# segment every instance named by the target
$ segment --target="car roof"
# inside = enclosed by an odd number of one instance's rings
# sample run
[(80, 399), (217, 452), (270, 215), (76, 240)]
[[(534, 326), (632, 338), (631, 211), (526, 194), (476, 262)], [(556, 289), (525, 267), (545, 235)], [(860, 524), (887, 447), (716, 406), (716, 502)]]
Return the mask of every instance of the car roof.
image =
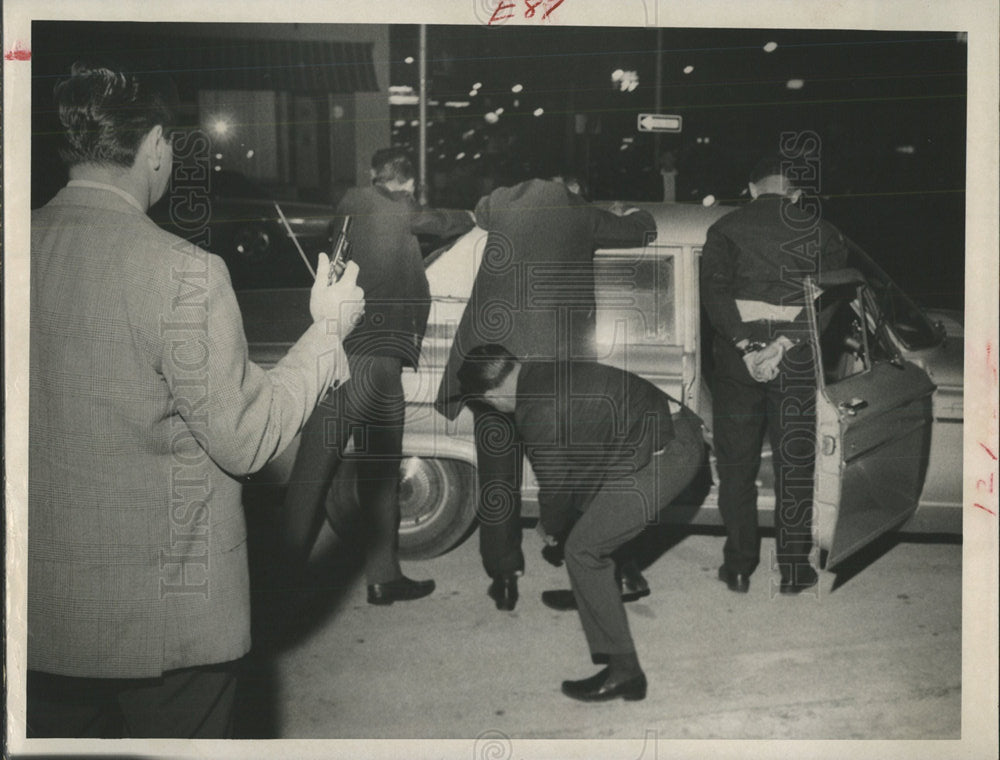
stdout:
[(638, 204), (653, 216), (657, 226), (657, 244), (699, 245), (704, 244), (708, 228), (718, 220), (736, 209), (731, 206), (703, 206), (699, 204), (660, 203), (656, 204)]
[[(467, 298), (471, 290), (479, 265), (487, 233), (479, 227), (475, 227), (449, 247), (432, 254), (427, 261), (427, 275), (432, 295), (438, 298), (456, 297)], [(736, 209), (728, 206), (706, 206), (691, 204), (658, 203), (654, 204), (635, 204), (649, 212), (653, 216), (657, 226), (657, 245), (700, 245), (704, 243), (708, 229), (715, 221)], [(595, 205), (606, 207), (612, 205), (601, 202)]]

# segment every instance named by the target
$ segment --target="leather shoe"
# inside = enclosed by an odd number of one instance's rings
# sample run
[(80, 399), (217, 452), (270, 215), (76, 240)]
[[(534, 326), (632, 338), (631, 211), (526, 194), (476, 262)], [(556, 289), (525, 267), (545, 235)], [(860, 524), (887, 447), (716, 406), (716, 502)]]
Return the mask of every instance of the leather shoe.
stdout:
[[(578, 607), (575, 596), (573, 591), (569, 589), (561, 589), (557, 590), (547, 590), (542, 592), (541, 599), (544, 605), (555, 610), (562, 611), (577, 610)], [(631, 602), (648, 595), (651, 593), (648, 587), (643, 590), (635, 591), (627, 591), (623, 588), (621, 592), (621, 598), (623, 603)]]
[(432, 593), (435, 588), (435, 582), (431, 580), (418, 581), (402, 576), (397, 579), (383, 583), (371, 584), (367, 586), (367, 600), (369, 604), (378, 605), (389, 605), (396, 601), (403, 601), (419, 599)]
[(726, 584), (729, 590), (739, 593), (748, 593), (750, 582), (750, 578), (748, 574), (738, 573), (727, 568), (723, 564), (718, 571), (718, 579)]
[(619, 697), (627, 701), (641, 700), (645, 698), (647, 690), (647, 679), (641, 670), (637, 673), (621, 679), (610, 677), (610, 668), (605, 668), (594, 676), (586, 679), (575, 681), (562, 681), (561, 691), (567, 696), (582, 701), (592, 702), (613, 700)]
[(488, 590), (488, 594), (494, 601), (498, 610), (505, 610), (509, 611), (514, 609), (518, 598), (517, 576), (513, 574), (496, 574)]
[(616, 575), (621, 593), (622, 602), (631, 602), (649, 595), (650, 591), (649, 585), (634, 561), (628, 560), (616, 566)]
[(818, 575), (814, 569), (810, 567), (804, 567), (794, 574), (794, 578), (782, 573), (782, 577), (779, 592), (784, 595), (796, 595), (804, 591), (817, 585), (818, 581)]

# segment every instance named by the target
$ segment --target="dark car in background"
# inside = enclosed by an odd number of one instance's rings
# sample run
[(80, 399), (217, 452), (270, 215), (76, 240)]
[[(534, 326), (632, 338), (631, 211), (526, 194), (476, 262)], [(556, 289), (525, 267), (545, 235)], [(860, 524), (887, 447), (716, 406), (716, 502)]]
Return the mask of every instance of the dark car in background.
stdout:
[[(197, 214), (190, 213), (193, 206), (186, 195), (180, 202), (177, 194), (168, 192), (163, 199), (150, 209), (150, 216), (167, 231), (194, 242), (222, 258), (227, 265), (235, 289), (310, 287), (313, 278), (276, 210), (274, 194), (244, 175), (230, 171), (218, 171), (209, 175), (205, 209), (200, 206)], [(330, 252), (331, 226), (334, 209), (326, 204), (279, 200), (278, 205), (313, 268), (320, 250)], [(186, 210), (178, 209), (182, 201)]]

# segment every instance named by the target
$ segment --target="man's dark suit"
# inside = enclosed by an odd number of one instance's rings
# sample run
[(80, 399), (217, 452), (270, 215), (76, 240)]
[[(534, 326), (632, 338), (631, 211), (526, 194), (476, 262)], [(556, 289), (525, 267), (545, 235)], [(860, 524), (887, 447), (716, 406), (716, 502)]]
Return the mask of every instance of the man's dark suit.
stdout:
[[(329, 395), (315, 410), (302, 432), (301, 441), (285, 501), (285, 540), (291, 554), (305, 559), (323, 520), (326, 495), (348, 442), (354, 436), (358, 488), (367, 536), (366, 573), (369, 584), (384, 583), (400, 576), (397, 545), (399, 519), (398, 488), (405, 405), (401, 377), (403, 367), (416, 367), (430, 307), (430, 295), (416, 234), (428, 234), (445, 238), (460, 235), (474, 226), (468, 212), (424, 209), (406, 192), (391, 192), (378, 185), (348, 191), (337, 208), (337, 214), (351, 216), (352, 257), (359, 265), (358, 283), (366, 293), (365, 317), (344, 343), (351, 371), (351, 381)], [(357, 523), (354, 514), (333, 516), (342, 529)]]
[[(701, 300), (714, 330), (713, 435), (720, 479), (718, 505), (727, 530), (723, 566), (731, 572), (749, 576), (760, 562), (756, 478), (760, 465), (764, 429), (769, 431), (775, 476), (776, 558), (784, 578), (807, 577), (813, 574), (810, 566), (813, 476), (815, 449), (815, 349), (809, 341), (805, 307), (793, 318), (790, 313), (778, 319), (744, 319), (739, 305), (751, 304), (760, 313), (804, 307), (803, 279), (845, 266), (847, 248), (842, 234), (830, 223), (813, 217), (813, 210), (799, 207), (790, 198), (764, 193), (750, 203), (716, 222), (708, 231), (701, 262)], [(745, 339), (769, 342), (780, 335), (798, 343), (782, 359), (777, 377), (768, 382), (756, 382), (751, 376), (734, 343)]]
[(515, 424), (539, 484), (540, 519), (546, 533), (564, 541), (566, 565), (592, 655), (624, 654), (635, 651), (614, 573), (612, 551), (640, 533), (693, 479), (703, 459), (704, 448), (698, 419), (675, 402), (673, 410), (667, 396), (647, 381), (631, 373), (594, 362), (546, 363), (523, 363), (517, 380)]
[[(519, 358), (566, 363), (572, 359), (596, 359), (594, 341), (595, 308), (592, 257), (596, 247), (634, 247), (655, 240), (655, 222), (645, 210), (621, 217), (589, 204), (561, 183), (534, 179), (509, 188), (499, 188), (478, 202), (475, 221), (489, 233), (482, 261), (443, 376), (436, 406), (448, 419), (456, 418), (462, 406), (456, 372), (472, 348), (487, 343), (500, 343)], [(525, 565), (521, 548), (520, 509), (521, 456), (510, 416), (494, 411), (475, 413), (479, 484), (480, 547), (487, 574), (520, 572)]]

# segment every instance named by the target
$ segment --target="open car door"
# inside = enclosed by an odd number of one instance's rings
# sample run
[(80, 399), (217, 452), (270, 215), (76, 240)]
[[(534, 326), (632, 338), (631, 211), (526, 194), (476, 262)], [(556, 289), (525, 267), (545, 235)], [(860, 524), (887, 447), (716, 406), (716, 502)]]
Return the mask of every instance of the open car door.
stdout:
[(817, 446), (813, 524), (814, 540), (826, 554), (825, 568), (830, 569), (884, 533), (901, 525), (915, 512), (925, 476), (930, 444), (934, 385), (923, 370), (900, 356), (886, 329), (874, 297), (860, 273), (851, 269), (825, 274), (819, 282), (807, 281), (811, 335), (819, 349), (817, 407)]

